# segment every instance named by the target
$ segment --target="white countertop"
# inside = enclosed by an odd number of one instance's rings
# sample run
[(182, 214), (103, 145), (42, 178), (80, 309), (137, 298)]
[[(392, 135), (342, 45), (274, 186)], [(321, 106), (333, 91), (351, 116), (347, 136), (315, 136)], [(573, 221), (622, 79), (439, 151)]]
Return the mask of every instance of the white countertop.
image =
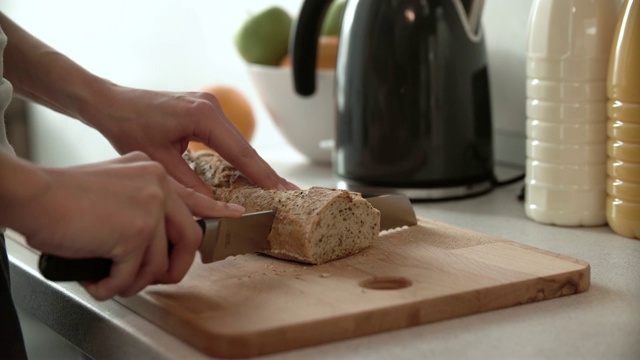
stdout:
[[(538, 224), (526, 218), (522, 202), (516, 198), (522, 184), (517, 183), (496, 189), (485, 195), (459, 200), (414, 203), (417, 215), (437, 220), (577, 258), (591, 264), (591, 288), (585, 293), (508, 308), (414, 327), (267, 356), (265, 359), (486, 359), (506, 358), (515, 359), (640, 359), (640, 241), (625, 238), (615, 234), (606, 226), (591, 228), (565, 228)], [(91, 356), (99, 359), (120, 358), (171, 358), (190, 359), (205, 358), (200, 353), (140, 317), (115, 301), (95, 302), (76, 284), (53, 284), (42, 279), (37, 270), (37, 255), (16, 242), (8, 241), (16, 301), (24, 308)], [(311, 164), (287, 146), (267, 146), (259, 151), (282, 176), (295, 183), (308, 185), (335, 186), (330, 167)]]

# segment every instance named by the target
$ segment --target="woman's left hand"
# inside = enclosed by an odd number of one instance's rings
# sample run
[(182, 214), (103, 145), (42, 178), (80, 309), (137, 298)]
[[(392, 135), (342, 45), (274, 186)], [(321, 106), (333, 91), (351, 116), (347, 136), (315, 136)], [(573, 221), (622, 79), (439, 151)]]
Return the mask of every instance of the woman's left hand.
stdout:
[(163, 164), (169, 174), (184, 185), (201, 193), (211, 196), (209, 189), (181, 157), (191, 140), (202, 142), (216, 151), (256, 185), (268, 189), (293, 190), (298, 188), (279, 176), (257, 153), (223, 112), (220, 104), (214, 95), (204, 92), (172, 93), (133, 89), (111, 84), (101, 106), (93, 106), (87, 113), (83, 114), (83, 119), (102, 133), (121, 154), (137, 150), (146, 153), (150, 158)]

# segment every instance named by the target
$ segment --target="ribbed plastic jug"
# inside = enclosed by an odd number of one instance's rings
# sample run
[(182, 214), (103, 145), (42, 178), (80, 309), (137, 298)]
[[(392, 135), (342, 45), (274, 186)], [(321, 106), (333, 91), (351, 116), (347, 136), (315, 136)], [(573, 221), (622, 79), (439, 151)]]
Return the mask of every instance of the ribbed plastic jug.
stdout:
[(606, 192), (606, 140), (607, 104), (606, 81), (612, 39), (618, 17), (618, 4), (611, 0), (536, 0), (533, 5), (528, 29), (526, 103), (527, 125), (527, 148), (525, 210), (528, 217), (538, 222), (566, 226), (594, 226), (606, 224), (605, 208)]

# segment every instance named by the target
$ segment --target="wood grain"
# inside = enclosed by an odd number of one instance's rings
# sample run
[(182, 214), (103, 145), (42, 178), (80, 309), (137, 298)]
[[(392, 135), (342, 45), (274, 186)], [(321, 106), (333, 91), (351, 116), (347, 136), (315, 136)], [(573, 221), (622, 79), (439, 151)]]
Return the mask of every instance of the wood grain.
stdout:
[(159, 326), (208, 355), (229, 358), (256, 356), (397, 329), (587, 291), (590, 285), (590, 265), (584, 261), (434, 221), (420, 218), (418, 226), (382, 234), (371, 248), (359, 254), (319, 266), (312, 266), (256, 255), (244, 255), (205, 265), (196, 262), (182, 282), (176, 285), (150, 287), (135, 297), (117, 300)]

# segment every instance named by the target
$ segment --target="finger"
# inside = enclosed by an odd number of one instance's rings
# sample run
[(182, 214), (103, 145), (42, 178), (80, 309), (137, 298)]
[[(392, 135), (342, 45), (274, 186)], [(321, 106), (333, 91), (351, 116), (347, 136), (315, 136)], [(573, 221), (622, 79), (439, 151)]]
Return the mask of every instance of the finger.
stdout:
[(160, 219), (153, 240), (146, 249), (144, 256), (133, 283), (119, 293), (120, 296), (127, 297), (137, 294), (148, 285), (154, 282), (154, 280), (168, 270), (168, 243), (164, 223), (164, 219)]
[(213, 140), (209, 140), (215, 145), (215, 150), (227, 161), (237, 169), (253, 183), (258, 186), (266, 189), (293, 190), (297, 188), (278, 175), (272, 167), (241, 137), (236, 137), (236, 141), (230, 141), (231, 137), (225, 137), (222, 132), (216, 132)]
[(237, 128), (232, 124), (216, 101), (211, 103), (216, 116), (213, 120), (209, 118), (197, 117), (195, 124), (194, 135), (201, 141), (218, 152), (221, 156), (235, 167), (252, 182), (256, 185), (266, 189), (293, 190), (298, 189), (296, 186), (285, 180), (278, 175), (244, 138)]
[[(154, 278), (156, 282), (169, 283), (174, 283), (180, 281), (184, 276), (192, 264), (197, 250), (199, 248), (202, 238), (202, 232), (200, 228), (194, 220), (186, 205), (180, 199), (170, 186), (167, 186), (168, 199), (165, 216), (166, 234), (172, 246), (167, 270), (158, 277)], [(203, 198), (210, 200), (199, 194), (197, 194)]]
[(132, 151), (114, 159), (110, 160), (111, 162), (118, 163), (127, 163), (136, 162), (149, 161), (150, 157), (145, 153), (141, 151)]
[(109, 299), (120, 293), (130, 285), (135, 277), (142, 261), (142, 254), (130, 254), (126, 258), (118, 260), (114, 260), (112, 264), (109, 276), (106, 278), (96, 282), (86, 283), (82, 283), (83, 286), (89, 294), (97, 300), (101, 301)]
[(205, 183), (189, 166), (186, 161), (182, 158), (181, 154), (177, 154), (174, 149), (167, 149), (167, 150), (154, 154), (155, 160), (163, 164), (166, 170), (173, 178), (186, 187), (206, 196), (213, 199), (213, 194), (210, 188)]
[(179, 235), (179, 231), (170, 224), (167, 224), (168, 233), (171, 233), (170, 238), (172, 242), (172, 248), (169, 257), (168, 268), (164, 273), (154, 279), (154, 283), (177, 283), (184, 277), (192, 265), (195, 259), (196, 253), (202, 238), (202, 232), (196, 222), (192, 220), (195, 237), (192, 234), (189, 239), (183, 235)]
[(245, 208), (236, 204), (232, 204), (214, 200), (182, 185), (175, 180), (171, 179), (172, 187), (178, 196), (190, 211), (192, 215), (203, 218), (228, 217), (236, 217), (240, 216), (245, 212)]

